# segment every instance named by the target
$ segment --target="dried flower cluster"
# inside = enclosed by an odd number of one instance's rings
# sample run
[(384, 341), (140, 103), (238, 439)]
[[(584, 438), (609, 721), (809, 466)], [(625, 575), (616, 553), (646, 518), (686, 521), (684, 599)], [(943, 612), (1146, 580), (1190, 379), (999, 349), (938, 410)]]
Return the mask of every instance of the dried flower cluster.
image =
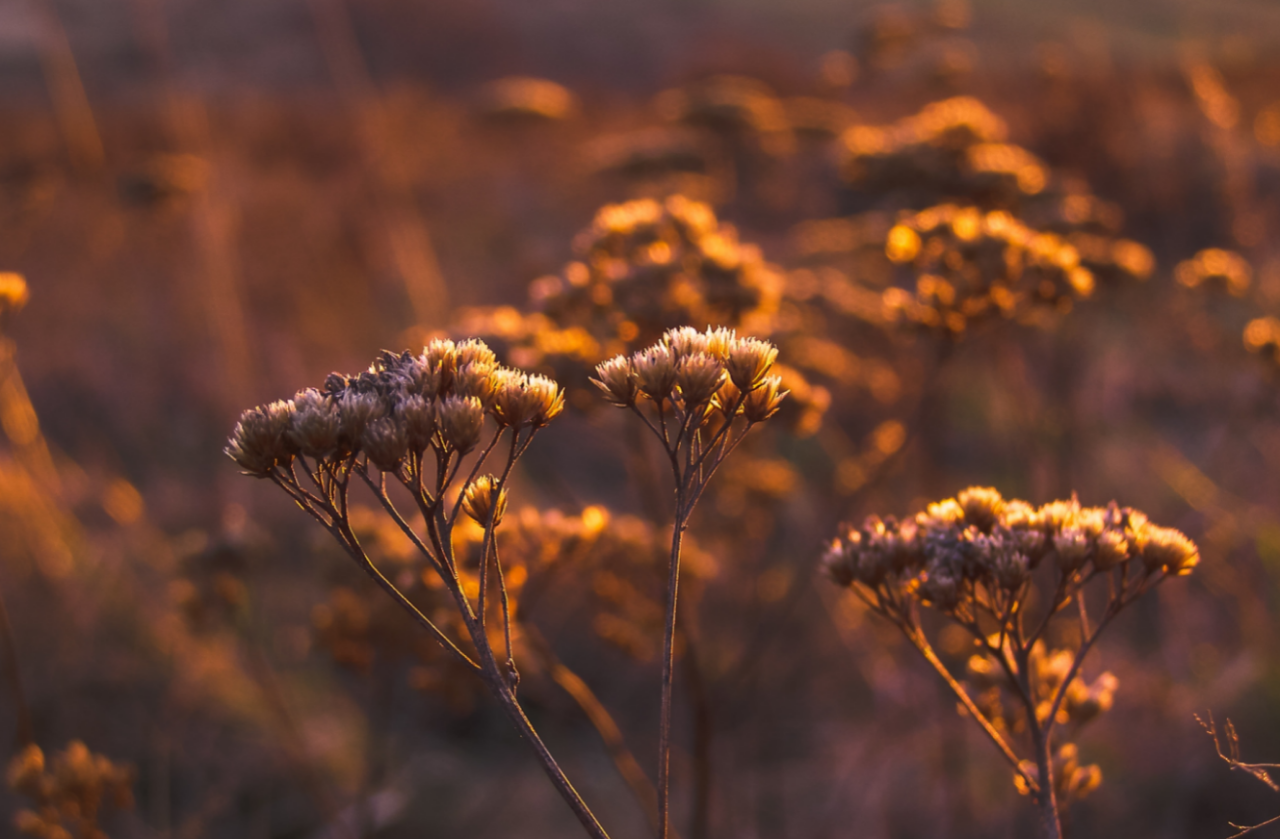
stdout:
[(482, 342), (436, 340), (419, 354), (384, 352), (368, 371), (354, 376), (330, 375), (323, 389), (301, 390), (295, 397), (244, 412), (226, 451), (248, 474), (283, 482), (297, 491), (295, 464), (310, 465), (320, 491), (346, 480), (353, 468), (372, 467), (414, 481), (434, 506), (444, 500), (431, 495), (423, 470), (433, 460), (439, 469), (437, 489), (444, 489), (446, 466), (479, 446), (487, 417), (500, 429), (511, 429), (514, 436), (543, 427), (563, 409), (563, 397), (558, 386), (546, 377), (525, 374), (498, 365), (492, 351)]
[(781, 279), (776, 269), (764, 262), (757, 247), (741, 244), (733, 227), (719, 222), (707, 205), (674, 195), (661, 202), (649, 198), (601, 208), (592, 224), (575, 239), (580, 260), (567, 265), (562, 278), (550, 277), (536, 281), (531, 291), (534, 304), (562, 328), (581, 326), (604, 345), (607, 353), (638, 342), (651, 342), (665, 330), (689, 323), (723, 324), (757, 333), (767, 330), (781, 294)]
[[(770, 343), (754, 338), (738, 338), (731, 329), (709, 329), (702, 333), (688, 326), (668, 331), (659, 342), (628, 357), (618, 356), (597, 366), (595, 383), (613, 405), (635, 411), (662, 442), (670, 457), (684, 456), (678, 472), (701, 487), (750, 427), (775, 415), (787, 394), (779, 377), (770, 375), (778, 351)], [(746, 427), (731, 435), (735, 420), (744, 418)]]
[(101, 814), (106, 808), (129, 809), (133, 807), (132, 785), (134, 773), (132, 767), (114, 763), (105, 756), (92, 753), (81, 741), (72, 741), (65, 750), (55, 755), (51, 766), (47, 766), (43, 751), (33, 743), (22, 749), (9, 764), (7, 777), (9, 788), (31, 800), (34, 809), (20, 810), (13, 821), (20, 834), (43, 839), (108, 839), (98, 823)]
[[(1052, 732), (1055, 725), (1067, 719), (1081, 722), (1109, 707), (1116, 682), (1104, 675), (1090, 685), (1079, 681), (1081, 665), (1100, 634), (1120, 611), (1167, 578), (1189, 574), (1199, 562), (1198, 548), (1181, 532), (1152, 524), (1142, 512), (1122, 506), (1083, 507), (1074, 499), (1035, 507), (1022, 501), (1004, 499), (995, 489), (974, 487), (929, 506), (925, 511), (905, 520), (868, 518), (861, 527), (846, 526), (821, 560), (829, 578), (856, 594), (868, 607), (897, 626), (935, 668), (1014, 768), (1020, 784), (1038, 802), (1051, 835), (1056, 836), (1058, 788), (1046, 789), (1039, 779), (1054, 778)], [(969, 632), (980, 652), (969, 664), (969, 677), (979, 699), (965, 690), (933, 651), (920, 622), (920, 610), (931, 607)], [(1072, 602), (1078, 606), (1080, 642), (1078, 649), (1045, 655), (1044, 642), (1052, 618)], [(1060, 751), (1063, 791), (1077, 797), (1096, 785), (1095, 770), (1079, 767), (1074, 754)], [(1092, 627), (1086, 613), (1086, 585), (1095, 580), (1105, 584), (1105, 606)], [(1017, 756), (1009, 735), (1024, 734), (1032, 750), (1030, 764)], [(1013, 718), (1000, 696), (1014, 697), (1022, 719)]]
[(849, 129), (840, 137), (843, 156), (842, 170), (847, 183), (861, 190), (879, 192), (903, 190), (936, 196), (960, 197), (983, 205), (1009, 206), (1045, 191), (1050, 175), (1044, 163), (1024, 148), (1003, 142), (1007, 132), (1004, 122), (977, 100), (969, 97), (958, 97), (932, 103), (916, 114), (887, 127), (860, 125)]
[(1082, 265), (1078, 251), (1056, 234), (1034, 231), (1003, 211), (984, 212), (976, 208), (942, 204), (901, 220), (889, 233), (885, 252), (892, 262), (910, 266), (915, 276), (915, 293), (894, 287), (885, 292), (885, 304), (899, 321), (960, 335), (971, 321), (994, 314), (1023, 319), (1036, 315), (1035, 308), (1069, 312), (1075, 299), (1091, 296), (1095, 285), (1094, 275)]
[(1201, 286), (1218, 287), (1237, 297), (1244, 296), (1249, 289), (1252, 279), (1252, 268), (1242, 256), (1232, 251), (1215, 248), (1201, 250), (1192, 258), (1179, 263), (1175, 268), (1174, 275), (1177, 281), (1185, 287), (1194, 288)]

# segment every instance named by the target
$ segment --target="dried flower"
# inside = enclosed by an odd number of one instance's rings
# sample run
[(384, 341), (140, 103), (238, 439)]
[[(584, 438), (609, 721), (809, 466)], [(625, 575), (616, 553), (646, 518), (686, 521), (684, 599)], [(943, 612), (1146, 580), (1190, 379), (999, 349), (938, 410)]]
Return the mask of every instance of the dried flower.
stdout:
[(482, 526), (489, 526), (491, 514), (493, 528), (501, 523), (507, 505), (507, 491), (505, 487), (499, 488), (497, 478), (488, 475), (479, 477), (468, 486), (464, 494), (462, 502), (464, 512)]

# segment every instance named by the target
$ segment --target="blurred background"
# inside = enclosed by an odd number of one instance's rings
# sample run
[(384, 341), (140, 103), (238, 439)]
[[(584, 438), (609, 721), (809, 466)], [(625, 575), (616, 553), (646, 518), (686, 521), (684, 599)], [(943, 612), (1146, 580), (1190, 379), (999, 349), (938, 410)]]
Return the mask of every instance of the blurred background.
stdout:
[[(695, 517), (677, 699), (676, 826), (685, 837), (972, 837), (1032, 835), (1034, 815), (997, 756), (908, 646), (816, 574), (816, 560), (839, 521), (914, 512), (969, 485), (994, 485), (1011, 498), (1129, 504), (1198, 541), (1203, 563), (1123, 615), (1085, 667), (1120, 678), (1115, 709), (1078, 735), (1082, 760), (1101, 766), (1104, 784), (1070, 813), (1073, 836), (1216, 836), (1280, 813), (1280, 795), (1220, 762), (1193, 713), (1234, 719), (1247, 761), (1280, 761), (1280, 655), (1275, 640), (1280, 574), (1280, 7), (1269, 0), (830, 3), (329, 0), (254, 2), (17, 0), (0, 6), (0, 269), (0, 486), (0, 580), (25, 700), (0, 690), (0, 735), (56, 753), (75, 739), (131, 771), (134, 804), (103, 816), (110, 837), (563, 836), (579, 828), (479, 683), (455, 672), (274, 487), (242, 477), (221, 450), (239, 412), (441, 334), (485, 337), (507, 362), (553, 374), (570, 389), (570, 407), (521, 462), (503, 556), (522, 569), (521, 633), (528, 712), (613, 836), (649, 836), (646, 815), (586, 707), (606, 708), (643, 770), (651, 771), (656, 738), (665, 473), (625, 418), (586, 393), (590, 365), (679, 323), (723, 323), (778, 342), (793, 396), (787, 412), (734, 457)], [(370, 509), (359, 515), (373, 553), (425, 602), (434, 596), (411, 552)], [(942, 632), (938, 646), (960, 673), (966, 648)], [(4, 819), (31, 803), (10, 790)]]

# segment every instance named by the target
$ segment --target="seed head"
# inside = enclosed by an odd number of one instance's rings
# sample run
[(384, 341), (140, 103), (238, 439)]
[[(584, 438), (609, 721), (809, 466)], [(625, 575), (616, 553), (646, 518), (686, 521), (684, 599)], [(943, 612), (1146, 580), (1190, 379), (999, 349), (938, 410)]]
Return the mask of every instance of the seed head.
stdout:
[(708, 402), (716, 393), (725, 379), (725, 369), (723, 363), (717, 358), (700, 351), (682, 359), (677, 370), (676, 379), (687, 411)]
[(1063, 571), (1069, 573), (1081, 567), (1088, 558), (1089, 550), (1089, 543), (1087, 535), (1080, 527), (1066, 527), (1054, 537), (1054, 547), (1059, 565)]
[(338, 407), (331, 399), (313, 388), (298, 392), (293, 401), (295, 408), (288, 437), (303, 455), (319, 459), (330, 456), (338, 448), (341, 426)]
[(375, 393), (360, 393), (349, 389), (342, 397), (338, 404), (340, 423), (340, 441), (342, 446), (350, 451), (358, 450), (366, 427), (374, 420), (385, 416), (386, 412), (384, 402)]
[(408, 452), (405, 428), (392, 417), (382, 417), (370, 421), (366, 426), (361, 439), (362, 447), (369, 459), (380, 469), (387, 472), (395, 472)]
[(988, 487), (970, 487), (957, 494), (956, 501), (964, 511), (966, 521), (987, 532), (996, 522), (1004, 506), (1003, 496), (995, 489)]
[(1143, 561), (1149, 571), (1162, 570), (1169, 576), (1183, 576), (1189, 574), (1199, 561), (1198, 550), (1194, 543), (1178, 530), (1148, 524), (1145, 528), (1146, 543), (1142, 550)]
[(596, 377), (591, 380), (603, 393), (606, 400), (619, 407), (630, 407), (634, 405), (639, 392), (638, 384), (629, 360), (621, 355), (599, 364), (596, 368)]
[(469, 339), (456, 345), (455, 351), (456, 355), (456, 367), (460, 369), (464, 366), (470, 364), (478, 364), (491, 370), (497, 366), (497, 359), (492, 350), (482, 341), (478, 339)]
[(539, 375), (530, 375), (526, 381), (524, 391), (525, 410), (529, 418), (528, 422), (535, 428), (542, 428), (563, 411), (565, 400), (563, 389), (555, 382), (547, 377)]
[(700, 353), (708, 352), (708, 335), (692, 327), (684, 326), (670, 330), (663, 335), (662, 341), (668, 345), (678, 358), (685, 358)]
[(1096, 543), (1096, 549), (1093, 562), (1095, 568), (1100, 571), (1107, 571), (1128, 559), (1128, 543), (1121, 531), (1112, 529), (1108, 529), (1099, 534)]
[(496, 388), (494, 376), (495, 366), (481, 361), (460, 363), (455, 373), (453, 385), (453, 393), (459, 396), (475, 397), (487, 408), (493, 404)]
[(406, 397), (396, 406), (396, 417), (404, 430), (407, 451), (419, 454), (431, 445), (436, 429), (436, 409), (434, 400), (429, 400), (420, 395), (414, 394)]
[(293, 419), (294, 407), (292, 402), (277, 401), (263, 407), (251, 409), (242, 414), (224, 451), (230, 457), (248, 473), (265, 478), (275, 465), (288, 463), (297, 449), (287, 438)]
[(733, 341), (729, 347), (726, 367), (730, 378), (737, 387), (744, 391), (750, 391), (759, 385), (772, 367), (778, 353), (777, 349), (770, 343), (753, 338), (745, 338)]
[(464, 512), (482, 526), (488, 526), (492, 515), (492, 524), (495, 528), (501, 521), (507, 504), (507, 490), (503, 486), (499, 492), (498, 481), (493, 475), (486, 475), (478, 478), (468, 486), (462, 500)]
[(1087, 687), (1079, 680), (1073, 682), (1066, 695), (1064, 705), (1069, 719), (1073, 722), (1079, 724), (1089, 721), (1110, 710), (1114, 702), (1114, 696), (1118, 686), (1118, 679), (1111, 672), (1105, 672), (1097, 678), (1093, 684)]
[(437, 419), (440, 431), (446, 444), (462, 455), (475, 447), (479, 440), (483, 429), (484, 407), (478, 398), (450, 395), (439, 403)]
[(731, 349), (737, 340), (735, 330), (724, 327), (713, 329), (708, 329), (706, 333), (706, 352), (719, 358), (723, 361), (728, 361)]
[(781, 378), (777, 376), (772, 376), (764, 379), (757, 388), (748, 393), (742, 409), (747, 421), (754, 424), (769, 419), (777, 412), (783, 400), (789, 392), (781, 389)]
[[(452, 388), (453, 376), (457, 366), (457, 353), (455, 345), (451, 340), (443, 339), (434, 339), (425, 347), (421, 358), (425, 363), (436, 386), (434, 390), (435, 394), (444, 395)], [(424, 390), (424, 395), (428, 395)]]
[(740, 412), (741, 408), (737, 405), (743, 393), (732, 381), (726, 377), (716, 394), (712, 404), (714, 408), (728, 419), (730, 412)]
[(663, 344), (657, 344), (635, 354), (631, 362), (640, 390), (656, 402), (660, 403), (669, 398), (675, 385), (677, 372), (675, 355), (669, 347)]

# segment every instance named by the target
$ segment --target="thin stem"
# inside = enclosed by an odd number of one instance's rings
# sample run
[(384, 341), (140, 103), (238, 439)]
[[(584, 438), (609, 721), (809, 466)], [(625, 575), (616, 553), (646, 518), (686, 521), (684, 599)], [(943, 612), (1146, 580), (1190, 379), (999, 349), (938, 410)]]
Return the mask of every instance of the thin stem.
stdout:
[(1065, 697), (1070, 684), (1076, 677), (1088, 652), (1111, 620), (1118, 612), (1118, 608), (1110, 607), (1103, 616), (1094, 632), (1083, 641), (1065, 678), (1056, 691), (1045, 725), (1046, 737), (1050, 733), (1055, 724), (1058, 711)]
[(600, 736), (617, 770), (632, 791), (654, 829), (658, 828), (657, 795), (654, 786), (625, 742), (622, 732), (614, 719), (585, 681), (559, 659), (539, 630), (527, 621), (521, 621), (523, 633), (533, 651), (541, 660), (552, 678), (577, 704)]
[(921, 630), (916, 627), (899, 626), (909, 640), (942, 677), (948, 686), (1013, 768), (1033, 790), (1037, 788), (1035, 781), (1028, 776), (1021, 766), (1021, 762), (1008, 743), (976, 705), (962, 685), (952, 676), (950, 672), (937, 656)]
[(674, 674), (674, 644), (676, 629), (678, 588), (681, 546), (688, 513), (683, 496), (684, 492), (680, 491), (677, 498), (676, 517), (673, 526), (671, 553), (670, 553), (662, 670), (659, 739), (658, 788), (659, 839), (668, 839), (670, 823), (670, 784), (669, 763), (671, 742), (673, 678)]

